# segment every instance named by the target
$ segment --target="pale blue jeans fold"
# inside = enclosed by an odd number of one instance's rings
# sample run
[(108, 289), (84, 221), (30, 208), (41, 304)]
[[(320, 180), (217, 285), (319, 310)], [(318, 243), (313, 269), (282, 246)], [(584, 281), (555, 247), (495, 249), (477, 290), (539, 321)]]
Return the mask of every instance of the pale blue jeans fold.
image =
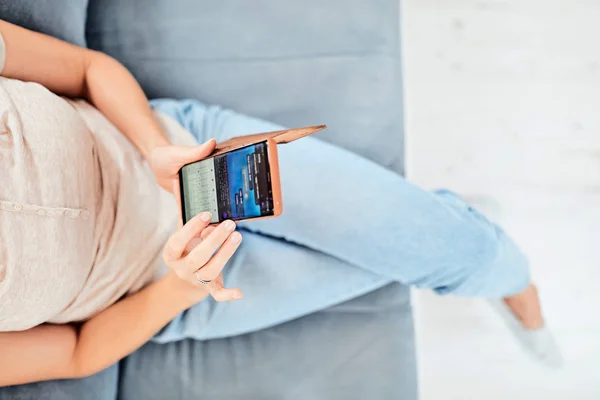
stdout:
[[(278, 146), (284, 211), (281, 217), (238, 224), (245, 240), (225, 269), (224, 275), (227, 286), (242, 288), (245, 296), (243, 300), (227, 303), (217, 303), (211, 300), (204, 301), (180, 315), (152, 340), (163, 342), (192, 338), (202, 340), (233, 336), (273, 326), (317, 311), (367, 293), (395, 281), (445, 294), (477, 297), (500, 298), (522, 291), (530, 281), (528, 262), (523, 254), (505, 232), (451, 191), (428, 192), (406, 181), (403, 177), (351, 152), (312, 137)], [(152, 106), (175, 119), (201, 142), (214, 137), (218, 142), (233, 136), (283, 129), (279, 125), (192, 100), (154, 100)]]

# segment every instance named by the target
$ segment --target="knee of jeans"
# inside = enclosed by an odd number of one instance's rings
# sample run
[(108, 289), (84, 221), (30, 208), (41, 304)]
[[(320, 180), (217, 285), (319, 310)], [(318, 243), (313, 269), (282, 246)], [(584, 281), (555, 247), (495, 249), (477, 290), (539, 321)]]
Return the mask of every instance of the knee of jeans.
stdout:
[(493, 298), (504, 297), (521, 291), (528, 285), (530, 280), (528, 262), (525, 256), (511, 239), (500, 229), (491, 224), (489, 229), (485, 229), (468, 237), (473, 246), (468, 246), (454, 261), (454, 268), (444, 281), (439, 280), (432, 287), (438, 294), (452, 294), (464, 296), (471, 296)]
[(427, 264), (419, 269), (427, 278), (438, 283), (463, 278), (482, 268), (488, 268), (493, 264), (501, 246), (497, 233), (490, 224), (480, 224), (466, 217), (460, 223), (446, 226), (436, 232), (433, 236), (435, 241), (428, 254), (424, 255)]

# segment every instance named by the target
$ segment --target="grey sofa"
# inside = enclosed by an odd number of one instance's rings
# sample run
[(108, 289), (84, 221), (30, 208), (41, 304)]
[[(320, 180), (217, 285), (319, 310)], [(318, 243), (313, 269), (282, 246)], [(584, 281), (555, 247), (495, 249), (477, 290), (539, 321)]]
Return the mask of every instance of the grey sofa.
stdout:
[[(116, 57), (128, 67), (141, 83), (149, 97), (197, 98), (205, 102), (218, 104), (291, 127), (327, 123), (330, 128), (319, 137), (365, 156), (399, 173), (403, 173), (403, 131), (399, 35), (399, 0), (324, 0), (252, 1), (232, 0), (210, 1), (183, 0), (89, 0), (85, 35), (87, 45)], [(169, 344), (149, 343), (121, 362), (94, 376), (80, 380), (45, 382), (0, 390), (0, 399), (235, 399), (417, 399), (417, 385), (412, 313), (408, 288), (400, 284), (392, 284), (367, 295), (276, 327), (238, 337), (202, 342), (188, 340)]]

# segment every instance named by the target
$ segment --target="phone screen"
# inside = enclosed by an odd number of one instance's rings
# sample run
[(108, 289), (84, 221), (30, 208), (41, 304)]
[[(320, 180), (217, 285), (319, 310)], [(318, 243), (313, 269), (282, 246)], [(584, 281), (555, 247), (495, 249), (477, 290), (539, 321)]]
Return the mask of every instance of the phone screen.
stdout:
[(227, 219), (238, 220), (274, 215), (272, 188), (267, 146), (267, 141), (251, 145), (207, 159), (185, 165), (180, 172), (180, 183), (183, 219), (185, 223), (201, 212), (208, 211), (212, 214), (212, 223), (217, 223)]

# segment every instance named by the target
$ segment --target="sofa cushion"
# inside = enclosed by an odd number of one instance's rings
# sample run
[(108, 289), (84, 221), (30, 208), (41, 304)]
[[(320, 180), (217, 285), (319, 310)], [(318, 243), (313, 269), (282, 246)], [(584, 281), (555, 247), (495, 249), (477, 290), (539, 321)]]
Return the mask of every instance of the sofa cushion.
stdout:
[[(136, 77), (150, 98), (194, 98), (292, 127), (326, 123), (330, 127), (318, 137), (354, 151), (398, 172), (403, 173), (403, 126), (399, 34), (399, 0), (291, 0), (287, 1), (199, 0), (90, 0), (86, 38), (89, 47), (108, 53), (124, 63)], [(408, 287), (398, 284), (393, 284), (360, 298), (272, 328), (232, 338), (206, 341), (185, 341), (166, 344), (149, 343), (123, 361), (119, 392), (122, 399), (156, 398), (207, 399), (249, 398), (310, 399), (417, 398), (416, 373), (412, 316)]]
[(416, 370), (410, 300), (408, 293), (401, 284), (391, 284), (374, 292), (296, 320), (257, 332), (231, 338), (206, 341), (187, 340), (166, 344), (148, 343), (121, 363), (120, 400), (200, 399), (205, 400), (244, 399), (326, 400), (394, 399), (417, 400)]
[(195, 98), (207, 103), (218, 104), (286, 126), (295, 127), (325, 123), (330, 126), (319, 137), (350, 149), (399, 172), (403, 171), (403, 130), (399, 36), (399, 0), (313, 0), (276, 2), (265, 0), (248, 1), (238, 0), (207, 1), (187, 0), (90, 0), (87, 30), (87, 40), (89, 47), (103, 51), (122, 61), (135, 75), (150, 97)]
[(85, 25), (88, 0), (0, 0), (0, 19), (4, 20), (23, 27), (55, 37), (80, 46), (85, 47)]
[(119, 368), (120, 365), (116, 364), (92, 376), (80, 379), (45, 381), (23, 385), (7, 387), (0, 387), (0, 400), (111, 400), (117, 400), (118, 396)]

